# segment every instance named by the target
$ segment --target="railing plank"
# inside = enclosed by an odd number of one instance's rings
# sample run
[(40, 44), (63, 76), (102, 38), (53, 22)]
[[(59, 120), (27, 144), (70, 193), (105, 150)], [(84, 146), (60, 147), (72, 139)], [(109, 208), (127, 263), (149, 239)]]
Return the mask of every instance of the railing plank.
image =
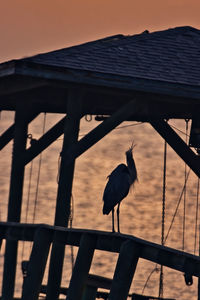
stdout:
[(67, 300), (78, 300), (82, 299), (84, 290), (86, 287), (89, 271), (91, 264), (94, 252), (96, 245), (96, 239), (94, 236), (87, 234), (83, 234), (80, 243), (80, 245), (76, 260), (71, 279), (68, 293)]
[(46, 264), (50, 246), (52, 238), (51, 234), (47, 229), (43, 228), (39, 228), (36, 232), (35, 235), (34, 242), (31, 254), (30, 260), (28, 264), (27, 275), (24, 279), (23, 289), (22, 294), (22, 300), (37, 300), (39, 295), (40, 290), (45, 269)]
[(200, 257), (184, 252), (150, 242), (133, 236), (122, 234), (99, 231), (82, 229), (71, 229), (60, 227), (38, 224), (40, 225), (24, 224), (20, 224), (5, 222), (0, 222), (0, 233), (2, 240), (7, 238), (15, 240), (22, 240), (33, 241), (34, 237), (34, 232), (39, 227), (46, 228), (48, 232), (53, 232), (53, 236), (52, 240), (56, 241), (65, 245), (79, 246), (82, 235), (87, 233), (97, 239), (96, 244), (96, 249), (101, 250), (118, 253), (120, 252), (120, 248), (123, 242), (127, 240), (131, 240), (132, 241), (140, 246), (140, 257), (148, 260), (182, 272), (184, 273), (188, 273), (193, 276), (200, 277)]
[(111, 300), (125, 300), (127, 299), (132, 280), (136, 269), (137, 263), (139, 258), (140, 248), (137, 243), (132, 242), (134, 241), (128, 240), (122, 244), (119, 256), (116, 267), (109, 297), (108, 299)]

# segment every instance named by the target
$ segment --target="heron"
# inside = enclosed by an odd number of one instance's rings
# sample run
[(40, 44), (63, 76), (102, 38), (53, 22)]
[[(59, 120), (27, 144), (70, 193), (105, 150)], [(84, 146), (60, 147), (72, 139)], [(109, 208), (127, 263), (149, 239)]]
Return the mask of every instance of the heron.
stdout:
[(103, 203), (104, 201), (103, 210), (103, 214), (104, 214), (108, 215), (112, 210), (112, 232), (115, 232), (114, 223), (114, 209), (117, 204), (117, 222), (118, 232), (120, 232), (119, 216), (120, 210), (120, 205), (122, 200), (128, 195), (130, 188), (134, 184), (138, 177), (137, 176), (137, 171), (134, 159), (133, 158), (133, 148), (136, 146), (132, 143), (131, 147), (125, 152), (127, 165), (125, 164), (119, 164), (111, 173), (108, 177), (108, 181), (105, 188), (103, 196)]

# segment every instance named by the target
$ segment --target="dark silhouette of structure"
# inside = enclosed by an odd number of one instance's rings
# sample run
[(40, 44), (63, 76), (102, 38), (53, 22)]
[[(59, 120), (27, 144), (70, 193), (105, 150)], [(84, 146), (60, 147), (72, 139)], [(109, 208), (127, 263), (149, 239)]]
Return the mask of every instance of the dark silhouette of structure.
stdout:
[(114, 208), (118, 203), (117, 212), (117, 218), (118, 232), (120, 232), (119, 217), (119, 210), (121, 201), (128, 195), (130, 188), (134, 183), (137, 179), (137, 172), (135, 163), (133, 157), (132, 152), (135, 145), (132, 144), (132, 145), (128, 151), (126, 151), (126, 157), (127, 165), (123, 164), (118, 165), (112, 172), (108, 177), (109, 179), (105, 188), (103, 196), (104, 205), (103, 208), (103, 214), (109, 214), (111, 210), (112, 212), (112, 231), (115, 232), (114, 225)]
[[(46, 288), (46, 300), (57, 300), (59, 297), (62, 279), (65, 274), (64, 261), (66, 245), (72, 245), (79, 248), (69, 287), (68, 300), (95, 300), (95, 288), (103, 286), (101, 278), (94, 287), (87, 281), (95, 250), (119, 253), (109, 293), (109, 300), (118, 300), (127, 299), (132, 281), (140, 258), (174, 269), (185, 274), (198, 277), (200, 287), (200, 257), (141, 240), (133, 236), (119, 235), (91, 230), (82, 230), (68, 229), (71, 203), (71, 198), (76, 159), (98, 142), (124, 121), (133, 121), (146, 122), (154, 128), (196, 175), (200, 178), (200, 163), (199, 154), (193, 151), (170, 125), (166, 120), (175, 119), (199, 119), (200, 111), (200, 86), (199, 82), (200, 68), (200, 30), (187, 26), (157, 32), (137, 34), (132, 36), (116, 35), (76, 46), (62, 49), (0, 64), (0, 111), (15, 111), (14, 123), (4, 131), (0, 138), (0, 151), (13, 139), (13, 145), (7, 214), (7, 222), (0, 223), (0, 241), (5, 240), (4, 270), (0, 277), (2, 290), (0, 294), (0, 298), (6, 300), (14, 299), (16, 272), (17, 265), (20, 261), (18, 250), (19, 241), (33, 242), (27, 273), (22, 286), (22, 300), (38, 300), (40, 293), (45, 270), (49, 269), (48, 280)], [(59, 178), (55, 210), (54, 226), (30, 224), (21, 224), (22, 205), (24, 204), (23, 191), (25, 168), (29, 163), (58, 139), (62, 134), (64, 138), (61, 153)], [(27, 147), (27, 140), (29, 123), (42, 113), (64, 114), (63, 118), (55, 124), (36, 141)], [(78, 138), (81, 119), (87, 115), (105, 117), (103, 121), (80, 139)], [(191, 146), (194, 146), (194, 141), (190, 139)], [(198, 298), (200, 300), (200, 289), (199, 287)], [(49, 266), (48, 257), (51, 250)], [(110, 175), (109, 181), (114, 177)]]

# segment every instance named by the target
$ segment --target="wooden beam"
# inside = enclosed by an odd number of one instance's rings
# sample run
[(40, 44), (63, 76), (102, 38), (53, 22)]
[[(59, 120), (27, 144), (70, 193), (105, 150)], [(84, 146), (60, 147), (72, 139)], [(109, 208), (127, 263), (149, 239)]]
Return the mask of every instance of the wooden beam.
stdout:
[(200, 176), (200, 157), (194, 153), (172, 128), (170, 127), (166, 121), (162, 120), (159, 120), (155, 121), (151, 121), (150, 123), (153, 127), (167, 142), (174, 150), (184, 161), (194, 172), (199, 178)]
[(137, 244), (136, 244), (132, 241), (128, 241), (124, 242), (121, 247), (115, 271), (109, 297), (109, 300), (126, 300), (128, 296), (129, 291), (131, 284), (136, 268), (140, 253), (140, 249)]
[[(72, 145), (77, 142), (81, 116), (82, 118), (82, 93), (79, 89), (75, 90), (69, 90), (67, 105), (67, 116), (65, 124), (64, 132), (64, 136), (60, 168), (59, 181), (58, 186), (56, 208), (55, 218), (54, 225), (59, 226), (67, 227), (70, 214), (71, 202), (71, 198), (73, 178), (74, 174), (75, 160), (71, 161), (71, 162), (66, 169), (66, 156), (65, 154)], [(58, 298), (61, 281), (64, 256), (65, 248), (63, 244), (53, 243), (50, 262), (49, 275), (48, 279), (47, 300), (54, 300)]]
[(67, 300), (78, 300), (82, 299), (84, 290), (86, 287), (89, 271), (94, 253), (96, 245), (96, 239), (95, 237), (88, 234), (84, 234), (81, 238), (79, 250), (77, 256), (72, 275), (70, 282), (67, 298)]
[[(24, 176), (24, 166), (23, 162), (19, 159), (20, 155), (24, 152), (26, 148), (27, 134), (27, 122), (25, 122), (25, 116), (27, 112), (23, 108), (19, 107), (16, 112), (15, 116), (14, 137), (13, 151), (11, 172), (10, 185), (9, 196), (8, 211), (7, 222), (20, 222), (21, 212), (22, 196)], [(17, 256), (17, 251), (18, 245), (17, 241), (7, 240), (6, 245), (4, 263), (3, 284), (2, 289), (2, 293), (3, 299), (8, 300), (12, 299), (14, 292), (15, 276), (16, 272)]]
[[(2, 150), (13, 138), (14, 137), (15, 123), (13, 123), (0, 137), (0, 150)], [(31, 113), (29, 117), (25, 116), (26, 117), (25, 121), (28, 123), (29, 123), (39, 114), (35, 112), (36, 113)]]
[(33, 145), (25, 151), (26, 152), (22, 155), (23, 157), (25, 166), (27, 164), (39, 154), (44, 150), (58, 138), (62, 135), (64, 131), (64, 127), (66, 119), (66, 117), (64, 117), (55, 125), (44, 134), (39, 140), (35, 141)]
[(0, 83), (0, 95), (7, 95), (11, 94), (28, 90), (44, 86), (48, 84), (48, 81), (44, 79), (34, 79), (33, 77), (23, 76), (13, 77), (15, 76), (9, 76), (5, 77), (2, 77)]
[(71, 229), (39, 224), (25, 224), (5, 222), (0, 222), (0, 234), (2, 239), (11, 239), (14, 241), (20, 240), (33, 241), (35, 232), (39, 228), (46, 228), (46, 234), (52, 238), (51, 241), (55, 241), (60, 244), (78, 246), (80, 245), (80, 241), (83, 234), (90, 234), (96, 237), (96, 249), (106, 251), (118, 253), (120, 252), (121, 246), (125, 241), (130, 240), (137, 244), (140, 248), (140, 257), (147, 260), (157, 263), (184, 273), (188, 273), (193, 276), (200, 277), (200, 257), (184, 252), (164, 246), (141, 239), (134, 236), (121, 234), (115, 234), (108, 232), (83, 229)]
[(65, 162), (66, 166), (68, 165), (75, 159), (104, 137), (106, 135), (120, 124), (132, 115), (136, 114), (141, 113), (141, 111), (145, 114), (149, 113), (145, 111), (146, 107), (147, 106), (143, 103), (137, 103), (136, 100), (132, 100), (127, 104), (122, 107), (116, 112), (111, 116), (104, 121), (94, 129), (86, 135), (79, 141), (73, 144), (63, 155), (65, 155)]
[(47, 260), (52, 237), (47, 234), (47, 229), (43, 228), (37, 228), (39, 229), (35, 232), (34, 241), (30, 258), (30, 260), (28, 263), (27, 275), (24, 278), (23, 288), (22, 295), (22, 300), (36, 300), (38, 299), (41, 287)]

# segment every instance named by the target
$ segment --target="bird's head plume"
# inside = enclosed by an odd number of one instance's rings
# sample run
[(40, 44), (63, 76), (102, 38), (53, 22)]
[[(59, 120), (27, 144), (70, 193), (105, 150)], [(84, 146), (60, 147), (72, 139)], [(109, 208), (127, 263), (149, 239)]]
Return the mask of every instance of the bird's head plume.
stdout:
[(135, 163), (132, 152), (134, 147), (137, 145), (133, 143), (135, 142), (133, 141), (131, 146), (126, 152), (126, 157), (127, 165), (130, 175), (130, 184), (133, 185), (133, 184), (137, 179), (137, 171)]
[(126, 151), (126, 154), (132, 154), (133, 148), (137, 145), (133, 143), (135, 142), (133, 141), (130, 148)]

